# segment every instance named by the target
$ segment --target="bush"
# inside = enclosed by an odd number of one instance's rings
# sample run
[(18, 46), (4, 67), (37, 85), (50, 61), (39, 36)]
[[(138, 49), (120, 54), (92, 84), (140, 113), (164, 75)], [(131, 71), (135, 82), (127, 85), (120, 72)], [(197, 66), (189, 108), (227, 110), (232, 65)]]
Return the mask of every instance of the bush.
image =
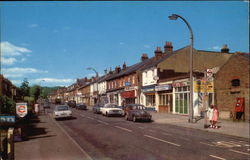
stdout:
[(15, 115), (16, 113), (16, 105), (15, 101), (10, 98), (6, 96), (0, 96), (0, 114)]

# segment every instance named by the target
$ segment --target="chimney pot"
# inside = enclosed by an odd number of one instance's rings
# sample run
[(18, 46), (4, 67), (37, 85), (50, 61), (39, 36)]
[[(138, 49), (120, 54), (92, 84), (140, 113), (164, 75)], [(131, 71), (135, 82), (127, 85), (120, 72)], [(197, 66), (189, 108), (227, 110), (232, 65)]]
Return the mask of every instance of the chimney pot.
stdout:
[(164, 49), (164, 54), (169, 54), (173, 52), (173, 49), (172, 42), (165, 42)]
[(141, 61), (144, 61), (148, 59), (148, 55), (145, 53), (143, 53), (141, 57)]
[(124, 61), (123, 68), (121, 69), (125, 70), (126, 68), (126, 63)]
[(224, 47), (221, 48), (221, 53), (229, 53), (229, 49), (227, 45), (226, 44), (222, 46)]
[(163, 54), (160, 47), (156, 47), (155, 53), (155, 57), (157, 61), (158, 60), (162, 58), (162, 54)]

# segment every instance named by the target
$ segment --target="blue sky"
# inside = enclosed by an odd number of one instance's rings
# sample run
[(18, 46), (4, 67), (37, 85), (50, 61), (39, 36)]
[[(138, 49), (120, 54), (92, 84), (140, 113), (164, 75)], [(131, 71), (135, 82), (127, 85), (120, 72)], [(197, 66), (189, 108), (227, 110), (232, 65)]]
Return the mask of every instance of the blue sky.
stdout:
[(175, 21), (168, 20), (168, 16), (174, 13), (178, 14), (185, 18), (190, 24), (193, 30), (194, 36), (194, 47), (197, 49), (213, 51), (219, 51), (223, 44), (227, 44), (231, 52), (239, 51), (248, 52), (249, 44), (248, 3), (243, 1), (233, 2), (215, 2), (209, 1), (201, 2), (189, 2), (167, 1), (150, 2), (144, 1), (132, 2), (134, 1), (104, 2), (97, 1), (89, 2), (43, 2), (1, 2), (0, 6), (1, 12), (1, 51), (2, 57), (1, 62), (2, 68), (2, 74), (9, 79), (18, 87), (25, 77), (32, 84), (40, 84), (43, 86), (66, 86), (72, 84), (76, 78), (89, 77), (95, 75), (93, 71), (85, 69), (88, 67), (94, 67), (100, 74), (104, 74), (104, 69), (112, 67), (112, 69), (126, 62), (127, 65), (131, 65), (140, 61), (140, 57), (142, 53), (147, 53), (151, 58), (157, 45), (163, 48), (165, 41), (171, 41), (175, 50), (183, 47), (189, 44), (189, 31), (184, 22), (179, 19)]

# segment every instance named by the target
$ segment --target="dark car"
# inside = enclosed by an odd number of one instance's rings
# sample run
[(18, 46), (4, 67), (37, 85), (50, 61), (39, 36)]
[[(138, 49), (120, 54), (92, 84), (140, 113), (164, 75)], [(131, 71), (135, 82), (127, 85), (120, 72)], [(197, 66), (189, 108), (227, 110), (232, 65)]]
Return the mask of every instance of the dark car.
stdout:
[(87, 110), (87, 108), (86, 104), (76, 104), (76, 109), (81, 110)]
[(67, 102), (67, 105), (72, 108), (75, 108), (76, 106), (76, 101), (72, 100), (71, 100)]
[(124, 107), (125, 114), (125, 118), (126, 120), (130, 120), (135, 122), (139, 120), (148, 121), (150, 122), (152, 117), (152, 116), (146, 109), (144, 105), (136, 104), (129, 104)]
[(100, 108), (104, 106), (101, 104), (95, 104), (92, 109), (93, 113), (101, 114), (99, 113), (101, 113)]

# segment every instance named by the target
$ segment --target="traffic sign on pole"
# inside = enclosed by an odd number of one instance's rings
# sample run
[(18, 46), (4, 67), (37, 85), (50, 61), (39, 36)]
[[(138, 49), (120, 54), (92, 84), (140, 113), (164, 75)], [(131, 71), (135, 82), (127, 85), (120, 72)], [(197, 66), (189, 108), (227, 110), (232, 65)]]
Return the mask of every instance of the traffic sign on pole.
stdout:
[(27, 105), (27, 103), (16, 103), (16, 114), (20, 117), (22, 118), (26, 116), (28, 112)]

